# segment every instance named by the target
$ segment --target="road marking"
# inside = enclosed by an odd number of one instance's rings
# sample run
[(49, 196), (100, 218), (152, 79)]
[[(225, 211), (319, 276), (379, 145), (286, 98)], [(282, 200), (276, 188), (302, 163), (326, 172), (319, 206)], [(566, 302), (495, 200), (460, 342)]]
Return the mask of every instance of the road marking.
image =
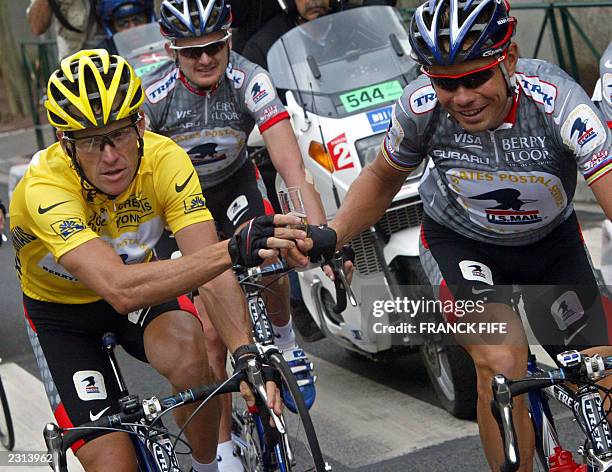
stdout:
[[(46, 423), (54, 420), (42, 382), (14, 363), (2, 363), (0, 367), (0, 373), (7, 396), (14, 425), (16, 442), (14, 451), (44, 451), (46, 448), (42, 434), (43, 427)], [(72, 452), (68, 452), (68, 466), (70, 471), (84, 471)], [(14, 467), (0, 467), (0, 471), (16, 470)], [(19, 467), (20, 471), (26, 472), (26, 467)], [(40, 471), (45, 470), (39, 466), (34, 469)]]

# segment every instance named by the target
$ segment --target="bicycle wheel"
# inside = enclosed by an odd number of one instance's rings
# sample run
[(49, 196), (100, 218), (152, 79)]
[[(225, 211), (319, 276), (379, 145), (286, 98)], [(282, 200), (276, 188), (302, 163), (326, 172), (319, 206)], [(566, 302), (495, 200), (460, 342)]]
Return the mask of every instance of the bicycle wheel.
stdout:
[(328, 469), (324, 460), (316, 433), (307, 407), (304, 402), (302, 395), (295, 378), (290, 368), (281, 354), (272, 354), (269, 359), (273, 367), (277, 369), (281, 376), (282, 380), (294, 399), (298, 412), (295, 416), (288, 411), (283, 415), (285, 420), (287, 432), (286, 438), (288, 442), (291, 457), (286, 459), (287, 466), (286, 470), (293, 472), (324, 472)]
[(15, 443), (14, 430), (8, 402), (2, 382), (1, 377), (0, 379), (0, 442), (5, 449), (9, 450), (13, 450)]

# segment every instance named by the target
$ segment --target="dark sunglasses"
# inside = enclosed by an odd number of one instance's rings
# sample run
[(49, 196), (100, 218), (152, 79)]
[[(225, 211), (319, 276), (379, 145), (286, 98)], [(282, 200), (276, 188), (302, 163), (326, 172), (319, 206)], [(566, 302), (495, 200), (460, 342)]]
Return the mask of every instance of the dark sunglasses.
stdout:
[(457, 78), (430, 77), (431, 83), (435, 86), (447, 91), (452, 92), (456, 90), (461, 86), (467, 89), (476, 89), (483, 85), (493, 77), (494, 73), (494, 69), (487, 69), (477, 72)]
[(171, 45), (171, 48), (177, 51), (183, 57), (189, 59), (199, 59), (204, 52), (208, 56), (213, 56), (219, 53), (226, 45), (232, 34), (228, 32), (223, 38), (203, 45), (189, 46), (179, 46)]

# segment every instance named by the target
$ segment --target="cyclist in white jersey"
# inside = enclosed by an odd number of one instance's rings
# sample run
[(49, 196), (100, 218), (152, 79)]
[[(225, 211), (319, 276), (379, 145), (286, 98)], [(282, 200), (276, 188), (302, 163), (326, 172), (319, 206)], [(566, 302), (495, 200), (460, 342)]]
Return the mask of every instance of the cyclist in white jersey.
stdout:
[[(222, 235), (229, 237), (250, 218), (272, 212), (259, 173), (247, 155), (246, 141), (254, 125), (258, 126), (272, 160), (288, 187), (301, 187), (308, 223), (325, 223), (322, 204), (311, 180), (306, 174), (298, 147), (286, 112), (266, 71), (230, 50), (231, 33), (229, 29), (232, 17), (230, 7), (225, 0), (165, 0), (161, 6), (159, 18), (162, 32), (170, 41), (166, 49), (174, 60), (144, 78), (146, 101), (144, 107), (149, 128), (174, 140), (188, 152), (199, 177), (207, 203)], [(289, 313), (289, 287), (284, 277), (272, 285), (275, 296), (268, 297), (267, 304), (276, 337), (276, 344), (281, 350), (299, 381), (307, 405), (311, 406), (315, 399), (314, 378), (311, 373), (312, 366), (305, 354), (296, 344)], [(220, 377), (225, 371), (225, 348), (212, 328), (207, 330), (207, 347), (213, 370)], [(231, 451), (230, 433), (231, 421), (229, 403), (224, 402), (219, 451)], [(284, 395), (288, 409), (296, 409), (290, 395)], [(204, 306), (196, 304), (199, 311)]]
[(599, 83), (601, 88), (600, 92), (601, 94), (600, 108), (606, 119), (609, 128), (612, 128), (612, 42), (610, 42), (600, 61), (600, 79)]
[[(494, 321), (503, 323), (508, 335), (455, 336), (474, 360), (478, 382), (478, 420), (484, 452), (492, 470), (498, 470), (504, 459), (498, 427), (490, 412), (491, 379), (497, 372), (513, 378), (526, 376), (527, 344), (522, 323), (511, 307), (511, 285), (522, 285), (525, 309), (535, 336), (551, 355), (572, 348), (590, 348), (602, 354), (610, 355), (607, 325), (602, 300), (571, 202), (575, 191), (577, 170), (583, 175), (608, 218), (612, 217), (612, 184), (611, 135), (602, 116), (579, 85), (558, 67), (539, 60), (519, 59), (517, 45), (511, 42), (516, 23), (505, 0), (430, 0), (417, 9), (408, 28), (413, 57), (420, 63), (424, 74), (408, 85), (395, 105), (391, 122), (377, 159), (358, 176), (327, 232), (336, 232), (338, 248), (378, 220), (410, 174), (426, 157), (431, 161), (419, 187), (424, 209), (420, 246), (421, 262), (439, 299), (453, 303), (456, 311), (445, 314), (447, 323)], [(532, 470), (533, 433), (523, 400), (518, 398), (514, 410), (523, 471)], [(460, 320), (457, 302), (471, 302), (474, 309)]]

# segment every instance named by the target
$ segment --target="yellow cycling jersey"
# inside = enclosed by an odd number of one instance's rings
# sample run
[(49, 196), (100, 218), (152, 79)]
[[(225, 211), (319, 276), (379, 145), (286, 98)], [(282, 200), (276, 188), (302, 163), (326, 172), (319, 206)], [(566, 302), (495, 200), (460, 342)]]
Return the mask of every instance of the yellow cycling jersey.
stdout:
[(15, 190), (10, 207), (11, 234), (16, 254), (15, 264), (24, 294), (34, 299), (57, 303), (76, 304), (93, 302), (102, 299), (99, 295), (85, 286), (60, 264), (62, 255), (93, 238), (100, 238), (109, 244), (126, 264), (145, 262), (153, 257), (153, 249), (167, 224), (174, 233), (187, 226), (213, 219), (205, 203), (197, 175), (185, 151), (168, 138), (147, 131), (144, 135), (144, 151), (138, 172), (127, 190), (113, 200), (99, 193), (90, 201), (69, 158), (57, 143), (35, 155), (24, 177)]

